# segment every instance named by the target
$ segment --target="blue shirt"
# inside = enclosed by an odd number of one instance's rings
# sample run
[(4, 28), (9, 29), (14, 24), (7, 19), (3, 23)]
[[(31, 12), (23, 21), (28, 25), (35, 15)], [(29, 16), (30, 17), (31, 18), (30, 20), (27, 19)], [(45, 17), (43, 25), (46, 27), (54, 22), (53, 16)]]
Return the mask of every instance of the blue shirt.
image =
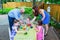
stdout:
[(21, 13), (19, 9), (15, 9), (11, 10), (8, 14), (8, 16), (14, 18), (18, 20), (20, 17)]
[[(49, 24), (50, 20), (50, 14), (44, 10), (45, 17), (43, 21), (41, 22), (44, 24)], [(43, 16), (40, 14), (41, 20)]]

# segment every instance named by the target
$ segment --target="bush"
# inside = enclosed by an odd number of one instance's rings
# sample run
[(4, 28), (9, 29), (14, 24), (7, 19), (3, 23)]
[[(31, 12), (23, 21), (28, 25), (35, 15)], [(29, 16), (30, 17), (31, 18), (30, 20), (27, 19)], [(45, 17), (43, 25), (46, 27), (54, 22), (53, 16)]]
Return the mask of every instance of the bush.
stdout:
[(2, 14), (2, 8), (0, 11), (0, 14)]
[(52, 18), (50, 21), (50, 26), (52, 26), (57, 29), (60, 29), (60, 25), (56, 20), (55, 22)]
[[(0, 14), (6, 14), (11, 10), (14, 8), (5, 8), (0, 10)], [(3, 10), (3, 11), (2, 12), (2, 10)]]
[[(2, 12), (2, 8), (0, 11), (0, 14), (6, 14), (11, 10), (14, 8), (4, 8)], [(32, 12), (32, 8), (30, 8), (26, 7), (25, 10), (25, 12), (23, 13), (27, 14), (31, 14)]]
[(9, 11), (13, 9), (14, 8), (6, 8), (4, 9), (3, 10), (3, 14), (7, 14)]
[(60, 0), (59, 2), (56, 3), (59, 4), (60, 4)]
[(32, 12), (32, 8), (25, 8), (25, 12), (23, 13), (27, 14), (31, 14)]

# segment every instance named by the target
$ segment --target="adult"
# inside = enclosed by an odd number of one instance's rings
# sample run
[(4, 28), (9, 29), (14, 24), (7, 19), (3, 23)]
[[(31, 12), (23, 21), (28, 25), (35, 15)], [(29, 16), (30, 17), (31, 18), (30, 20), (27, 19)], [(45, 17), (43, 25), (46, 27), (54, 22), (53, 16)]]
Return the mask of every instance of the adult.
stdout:
[(23, 12), (24, 14), (25, 9), (24, 11), (24, 8), (18, 9), (16, 6), (16, 8), (11, 10), (10, 12), (9, 10), (8, 17), (10, 29), (11, 32), (12, 30), (12, 26), (15, 19), (19, 21), (20, 22), (21, 22), (20, 17)]
[[(50, 14), (44, 10), (43, 7), (40, 6), (40, 9), (38, 9), (38, 7), (33, 7), (33, 12), (34, 12), (34, 14), (35, 15), (33, 19), (35, 18), (36, 19), (36, 16), (40, 15), (42, 23), (45, 24), (45, 27), (46, 27), (46, 34), (45, 35), (47, 34), (48, 31), (48, 26), (50, 21)], [(36, 13), (37, 10), (37, 13)], [(38, 10), (37, 9), (38, 9)], [(38, 12), (39, 12), (39, 13)], [(37, 15), (36, 15), (37, 14)]]

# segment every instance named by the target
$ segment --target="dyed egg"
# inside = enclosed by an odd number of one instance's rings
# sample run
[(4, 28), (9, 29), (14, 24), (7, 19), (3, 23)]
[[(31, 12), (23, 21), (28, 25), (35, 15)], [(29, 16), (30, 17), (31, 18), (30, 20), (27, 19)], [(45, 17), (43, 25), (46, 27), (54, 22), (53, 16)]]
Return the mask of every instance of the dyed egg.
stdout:
[(23, 30), (26, 30), (26, 28), (23, 28)]
[(30, 26), (30, 28), (33, 28), (33, 26)]
[(27, 24), (27, 26), (31, 26), (31, 24)]

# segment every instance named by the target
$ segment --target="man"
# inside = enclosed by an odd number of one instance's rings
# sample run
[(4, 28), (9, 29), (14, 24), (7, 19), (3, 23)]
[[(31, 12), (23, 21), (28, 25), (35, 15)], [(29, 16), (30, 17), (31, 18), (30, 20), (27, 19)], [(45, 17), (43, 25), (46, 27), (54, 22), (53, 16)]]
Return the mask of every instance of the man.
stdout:
[(11, 32), (12, 30), (12, 26), (15, 19), (19, 21), (20, 23), (20, 17), (23, 12), (24, 14), (25, 9), (24, 11), (24, 8), (19, 9), (17, 8), (14, 9), (10, 11), (9, 10), (8, 17), (10, 29)]

